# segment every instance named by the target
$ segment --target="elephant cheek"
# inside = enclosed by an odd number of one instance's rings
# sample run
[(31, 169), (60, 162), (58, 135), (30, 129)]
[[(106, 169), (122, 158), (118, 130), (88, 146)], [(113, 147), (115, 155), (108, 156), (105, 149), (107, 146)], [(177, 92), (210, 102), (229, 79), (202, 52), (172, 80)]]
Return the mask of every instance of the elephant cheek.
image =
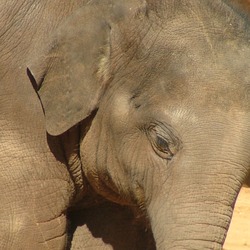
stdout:
[(102, 129), (101, 128), (100, 121), (96, 119), (93, 121), (92, 126), (86, 135), (82, 142), (80, 146), (80, 154), (82, 163), (83, 171), (87, 181), (95, 191), (97, 193), (107, 199), (114, 202), (127, 205), (133, 203), (133, 197), (130, 197), (128, 189), (129, 185), (129, 181), (122, 168), (120, 167), (116, 157), (111, 153), (115, 151), (114, 150), (110, 142), (109, 137), (109, 133), (101, 133)]

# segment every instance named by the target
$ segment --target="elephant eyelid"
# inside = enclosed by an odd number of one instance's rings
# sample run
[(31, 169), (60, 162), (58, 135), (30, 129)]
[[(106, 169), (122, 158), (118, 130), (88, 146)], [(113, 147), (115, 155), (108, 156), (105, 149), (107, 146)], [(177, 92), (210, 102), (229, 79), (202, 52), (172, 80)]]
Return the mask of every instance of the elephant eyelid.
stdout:
[(171, 130), (172, 129), (168, 127), (163, 124), (150, 124), (147, 129), (147, 134), (152, 147), (155, 152), (158, 155), (162, 158), (167, 160), (171, 160), (175, 154), (176, 154), (180, 147), (180, 141), (174, 134)]

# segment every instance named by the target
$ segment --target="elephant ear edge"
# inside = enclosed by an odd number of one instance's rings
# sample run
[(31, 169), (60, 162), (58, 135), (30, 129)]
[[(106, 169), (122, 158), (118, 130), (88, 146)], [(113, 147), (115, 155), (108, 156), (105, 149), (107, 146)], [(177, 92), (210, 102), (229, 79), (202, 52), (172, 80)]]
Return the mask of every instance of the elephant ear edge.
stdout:
[(65, 21), (58, 30), (53, 42), (53, 47), (49, 50), (48, 54), (44, 56), (34, 64), (28, 67), (28, 74), (37, 84), (37, 93), (41, 102), (45, 115), (46, 125), (46, 129), (49, 134), (55, 136), (60, 135), (76, 124), (90, 115), (98, 106), (101, 96), (102, 96), (111, 77), (109, 70), (110, 52), (110, 36), (111, 26), (95, 8), (84, 8), (77, 12)]

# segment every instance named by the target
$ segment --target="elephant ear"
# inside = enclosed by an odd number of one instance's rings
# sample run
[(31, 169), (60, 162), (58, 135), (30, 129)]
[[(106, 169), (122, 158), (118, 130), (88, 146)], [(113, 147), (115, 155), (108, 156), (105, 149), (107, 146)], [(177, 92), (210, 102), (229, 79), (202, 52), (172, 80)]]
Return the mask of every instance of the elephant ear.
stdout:
[(97, 9), (88, 7), (78, 11), (64, 22), (58, 31), (54, 39), (53, 44), (47, 55), (43, 56), (43, 67), (40, 62), (29, 67), (29, 74), (38, 85), (38, 94), (44, 110), (46, 122), (46, 128), (48, 133), (55, 136), (63, 133), (71, 127), (87, 117), (97, 108), (100, 99), (110, 78), (109, 74), (110, 38), (110, 32), (111, 28), (108, 22), (104, 18), (102, 14), (98, 13)]

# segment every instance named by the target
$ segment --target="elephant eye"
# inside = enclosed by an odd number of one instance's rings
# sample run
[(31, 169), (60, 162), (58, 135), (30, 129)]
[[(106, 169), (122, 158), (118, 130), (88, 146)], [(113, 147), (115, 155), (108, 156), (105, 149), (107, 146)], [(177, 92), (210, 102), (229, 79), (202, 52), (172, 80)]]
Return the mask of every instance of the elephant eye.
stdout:
[(170, 149), (169, 146), (169, 142), (165, 139), (162, 137), (158, 135), (157, 135), (155, 139), (155, 146), (158, 152), (157, 152), (159, 156), (168, 160), (171, 160), (173, 156), (173, 154)]
[(163, 138), (159, 136), (156, 136), (156, 145), (161, 151), (165, 152), (169, 151), (169, 146), (167, 141)]
[(152, 124), (147, 128), (147, 133), (153, 149), (160, 157), (164, 159), (171, 160), (177, 151), (179, 147), (179, 141), (178, 139), (168, 127), (162, 124), (158, 125), (159, 124)]

